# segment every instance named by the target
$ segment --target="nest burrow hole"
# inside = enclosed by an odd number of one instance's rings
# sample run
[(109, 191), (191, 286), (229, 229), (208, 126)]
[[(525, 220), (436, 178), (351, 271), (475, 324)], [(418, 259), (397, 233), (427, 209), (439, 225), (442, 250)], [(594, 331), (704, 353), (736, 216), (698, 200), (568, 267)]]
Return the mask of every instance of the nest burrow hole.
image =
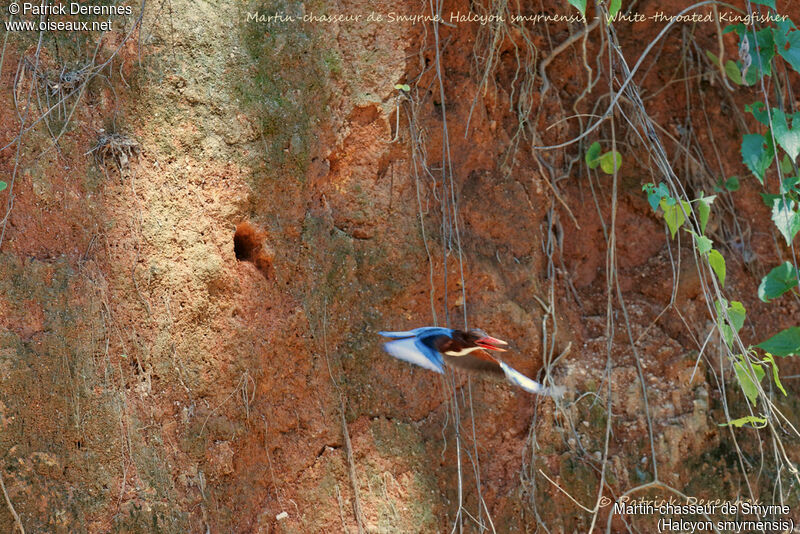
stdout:
[(269, 278), (272, 268), (272, 252), (265, 243), (266, 234), (249, 222), (245, 221), (238, 224), (235, 231), (234, 238), (234, 252), (237, 260), (253, 263), (256, 267), (265, 277)]

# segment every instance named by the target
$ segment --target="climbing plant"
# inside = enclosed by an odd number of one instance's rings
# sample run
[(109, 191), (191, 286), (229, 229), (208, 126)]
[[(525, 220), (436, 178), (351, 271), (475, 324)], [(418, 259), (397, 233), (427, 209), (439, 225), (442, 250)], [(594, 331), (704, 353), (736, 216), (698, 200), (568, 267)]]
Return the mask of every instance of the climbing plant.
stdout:
[[(771, 211), (771, 219), (795, 261), (784, 261), (763, 277), (758, 289), (758, 298), (768, 303), (792, 291), (796, 296), (799, 276), (793, 244), (800, 229), (800, 177), (796, 160), (800, 152), (800, 112), (790, 113), (779, 107), (768, 107), (765, 102), (758, 101), (744, 107), (762, 126), (762, 132), (743, 134), (740, 151), (743, 163), (763, 189), (767, 187), (766, 176), (780, 156), (779, 147), (784, 156), (775, 167), (778, 178), (778, 194), (763, 191), (760, 196)], [(783, 394), (787, 394), (781, 382), (776, 357), (800, 356), (800, 326), (790, 327), (753, 346), (736, 348), (735, 339), (745, 320), (746, 310), (741, 302), (717, 298), (714, 304), (719, 330), (726, 346), (733, 351), (733, 369), (742, 391), (754, 408), (758, 405), (759, 385), (770, 369), (775, 385)], [(753, 86), (777, 71), (773, 63), (780, 57), (794, 70), (800, 74), (800, 32), (788, 17), (774, 15), (774, 25), (757, 30), (742, 24), (728, 26), (722, 33), (735, 33), (739, 40), (739, 61), (728, 60), (724, 65), (724, 72), (736, 85)], [(715, 274), (721, 288), (725, 286), (726, 266), (722, 253), (713, 247), (713, 241), (706, 234), (706, 227), (715, 195), (707, 196), (701, 191), (697, 199), (687, 201), (672, 193), (666, 183), (662, 182), (657, 185), (649, 182), (642, 187), (654, 212), (660, 210), (673, 239), (681, 227), (692, 236), (695, 249)], [(764, 417), (750, 415), (724, 423), (740, 427), (746, 424), (761, 426), (767, 423)], [(732, 177), (717, 182), (717, 191), (739, 191), (739, 178)], [(763, 0), (755, 3), (775, 9), (774, 1)], [(696, 224), (687, 224), (690, 213), (697, 213)], [(705, 53), (719, 67), (720, 61), (713, 53)]]

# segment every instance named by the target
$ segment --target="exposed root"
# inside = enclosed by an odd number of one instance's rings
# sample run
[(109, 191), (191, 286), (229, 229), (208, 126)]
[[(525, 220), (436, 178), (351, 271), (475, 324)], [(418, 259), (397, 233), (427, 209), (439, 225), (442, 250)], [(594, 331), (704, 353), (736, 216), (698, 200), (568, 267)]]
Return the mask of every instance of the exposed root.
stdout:
[(108, 133), (102, 132), (98, 140), (98, 144), (85, 154), (93, 154), (96, 162), (101, 166), (105, 167), (109, 159), (115, 163), (120, 171), (128, 168), (130, 160), (133, 156), (140, 153), (140, 147), (138, 142), (125, 134), (117, 133)]

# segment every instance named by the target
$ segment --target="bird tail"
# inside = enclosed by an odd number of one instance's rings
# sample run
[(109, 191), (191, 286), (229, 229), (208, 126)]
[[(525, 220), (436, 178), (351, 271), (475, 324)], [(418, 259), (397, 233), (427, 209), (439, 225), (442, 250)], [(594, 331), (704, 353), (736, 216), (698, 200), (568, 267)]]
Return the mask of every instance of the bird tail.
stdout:
[(561, 386), (546, 387), (539, 383), (531, 379), (509, 366), (503, 362), (498, 360), (499, 365), (505, 374), (507, 380), (513, 384), (531, 393), (550, 396), (556, 398), (560, 398), (565, 393), (565, 388)]

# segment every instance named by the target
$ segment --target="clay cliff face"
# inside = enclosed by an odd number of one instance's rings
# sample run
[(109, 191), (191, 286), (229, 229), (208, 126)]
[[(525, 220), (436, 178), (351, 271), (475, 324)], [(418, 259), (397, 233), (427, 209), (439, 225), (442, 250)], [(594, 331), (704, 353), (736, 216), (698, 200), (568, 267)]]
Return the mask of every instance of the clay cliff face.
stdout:
[[(741, 449), (749, 476), (760, 468), (758, 435), (720, 428), (723, 413), (718, 355), (696, 358), (712, 323), (689, 244), (669, 241), (641, 191), (642, 183), (658, 180), (642, 146), (620, 112), (591, 139), (621, 143), (624, 163), (618, 177), (587, 173), (581, 148), (532, 151), (574, 137), (588, 124), (584, 114), (605, 110), (609, 81), (601, 28), (558, 50), (584, 27), (559, 23), (501, 26), (448, 22), (450, 12), (501, 13), (459, 1), (444, 4), (445, 25), (388, 21), (388, 12), (430, 15), (429, 7), (368, 2), (211, 5), (175, 0), (168, 4), (147, 3), (138, 27), (135, 14), (103, 37), (91, 62), (98, 35), (48, 36), (38, 50), (35, 34), (11, 34), (0, 73), (0, 168), (14, 187), (0, 193), (3, 206), (13, 192), (0, 251), (0, 457), (10, 506), (0, 506), (0, 524), (12, 531), (16, 513), (27, 532), (444, 532), (461, 522), (466, 530), (573, 532), (606, 527), (610, 508), (587, 514), (601, 492), (611, 499), (654, 479), (697, 498), (734, 500), (743, 493)], [(710, 176), (744, 174), (737, 150), (742, 124), (728, 118), (753, 98), (745, 89), (728, 93), (698, 51), (719, 47), (714, 25), (681, 26), (669, 36), (646, 77), (637, 81), (686, 187), (711, 191)], [(513, 343), (507, 361), (530, 376), (545, 376), (569, 388), (563, 402), (526, 394), (502, 383), (416, 369), (381, 352), (378, 331), (435, 324), (462, 327), (466, 322)], [(733, 201), (736, 217), (721, 212), (712, 222), (727, 248), (729, 284), (747, 305), (751, 342), (790, 324), (797, 302), (767, 308), (754, 292), (772, 246), (757, 235), (770, 231), (756, 188), (746, 185)], [(387, 21), (261, 22), (251, 13), (386, 14)], [(618, 41), (631, 63), (660, 25), (618, 25)], [(769, 502), (776, 474), (768, 471), (751, 485), (755, 496)], [(744, 414), (746, 400), (730, 381), (727, 406)], [(65, 70), (81, 74), (77, 85), (53, 89)], [(43, 96), (64, 101), (31, 129), (44, 110)], [(785, 413), (797, 413), (797, 395), (776, 399)], [(629, 518), (608, 521), (610, 531), (623, 531)], [(652, 487), (644, 497), (669, 497), (669, 492)], [(782, 373), (798, 374), (797, 363), (786, 361)], [(796, 463), (797, 449), (787, 437), (787, 453)], [(639, 9), (681, 10), (673, 3)], [(727, 34), (723, 43), (732, 54), (736, 42)], [(646, 530), (653, 517), (632, 520)], [(544, 10), (567, 14), (566, 4)]]

